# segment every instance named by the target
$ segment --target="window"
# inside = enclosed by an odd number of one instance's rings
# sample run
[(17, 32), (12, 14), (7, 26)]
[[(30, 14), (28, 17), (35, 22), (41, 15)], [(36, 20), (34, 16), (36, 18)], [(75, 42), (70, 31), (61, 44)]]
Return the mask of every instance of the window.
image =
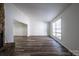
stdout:
[(58, 38), (61, 39), (61, 19), (58, 20), (53, 23), (53, 35)]

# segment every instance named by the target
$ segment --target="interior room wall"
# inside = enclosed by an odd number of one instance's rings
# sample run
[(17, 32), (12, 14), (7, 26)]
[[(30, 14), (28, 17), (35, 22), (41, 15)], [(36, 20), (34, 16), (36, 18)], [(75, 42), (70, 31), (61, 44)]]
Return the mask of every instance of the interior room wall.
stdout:
[[(29, 25), (29, 21), (28, 16), (23, 13), (12, 4), (4, 4), (5, 12), (5, 43), (9, 43), (14, 42), (14, 38), (13, 31), (14, 21), (16, 20), (20, 22), (25, 23)], [(29, 29), (30, 28), (26, 29), (29, 30)], [(29, 37), (29, 32), (28, 35)], [(26, 20), (26, 21), (25, 22), (25, 20)]]
[(52, 36), (53, 30), (52, 29), (53, 25), (52, 27), (52, 22), (48, 22), (47, 27), (47, 34), (50, 36)]
[(14, 36), (27, 36), (27, 24), (22, 23), (17, 21), (14, 22), (14, 26), (13, 28), (14, 30), (13, 29)]
[[(21, 11), (12, 4), (4, 4), (5, 10), (5, 43), (9, 43), (14, 42), (14, 35), (13, 30), (14, 22), (15, 20), (28, 25), (26, 26), (28, 27), (27, 30), (27, 36), (41, 36), (39, 35), (43, 36), (46, 36), (47, 34), (47, 23), (42, 21), (37, 20), (40, 18), (34, 18), (34, 15), (33, 17), (29, 17), (28, 14), (23, 13), (23, 11)], [(42, 18), (41, 17), (41, 19), (42, 19)]]
[[(47, 36), (47, 23), (42, 21), (37, 20), (33, 20), (33, 18), (31, 22), (30, 20), (30, 36)], [(35, 19), (35, 18), (34, 17), (34, 19)]]
[[(56, 20), (56, 19), (61, 17), (62, 21), (61, 20), (62, 25), (61, 23), (62, 30), (61, 28), (62, 33), (61, 40), (59, 40), (62, 45), (63, 45), (68, 49), (74, 53), (75, 50), (78, 54), (79, 56), (79, 25), (78, 27), (79, 23), (79, 4), (73, 4), (65, 10), (62, 14), (59, 14), (61, 15), (57, 17), (53, 20)], [(50, 23), (52, 24), (53, 21)]]

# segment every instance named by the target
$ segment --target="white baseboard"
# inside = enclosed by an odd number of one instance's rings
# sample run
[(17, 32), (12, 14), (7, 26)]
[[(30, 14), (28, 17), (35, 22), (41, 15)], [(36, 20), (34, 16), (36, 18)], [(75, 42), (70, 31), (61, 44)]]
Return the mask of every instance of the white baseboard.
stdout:
[(52, 37), (62, 45), (75, 55), (79, 56), (79, 50), (72, 50), (66, 47), (61, 41), (62, 40), (60, 40), (53, 36), (50, 37)]
[(70, 50), (74, 55), (79, 56), (79, 50)]

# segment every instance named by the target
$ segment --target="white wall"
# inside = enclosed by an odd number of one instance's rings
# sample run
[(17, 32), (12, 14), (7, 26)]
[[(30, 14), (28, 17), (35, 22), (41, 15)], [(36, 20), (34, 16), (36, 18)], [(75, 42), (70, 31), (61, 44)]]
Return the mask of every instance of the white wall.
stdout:
[(65, 10), (62, 14), (55, 19), (53, 20), (55, 20), (60, 17), (61, 17), (62, 21), (61, 20), (62, 24), (61, 26), (62, 28), (62, 33), (61, 42), (60, 40), (61, 44), (62, 44), (67, 48), (72, 51), (78, 51), (79, 53), (79, 4), (73, 4)]
[(27, 36), (27, 25), (23, 23), (16, 21), (15, 20), (14, 25), (13, 29), (15, 30), (13, 30), (14, 36)]
[(30, 36), (47, 36), (47, 23), (43, 22), (44, 21), (34, 20), (32, 18), (32, 21), (30, 21)]
[(62, 18), (62, 41), (68, 48), (75, 49), (79, 49), (79, 45), (78, 47), (79, 41), (79, 26), (78, 28), (79, 22), (79, 4), (74, 4), (70, 7), (63, 13)]
[(47, 34), (50, 36), (52, 36), (53, 31), (52, 28), (52, 22), (48, 22), (47, 27)]
[[(11, 18), (12, 15), (13, 17), (12, 13), (13, 9), (10, 9), (14, 7), (9, 7), (8, 4), (6, 4), (4, 5), (5, 9), (5, 43), (12, 42), (14, 42), (13, 33), (13, 19)], [(10, 15), (11, 15), (11, 16), (10, 16)]]
[[(34, 17), (29, 17), (28, 14), (23, 13), (23, 11), (22, 11), (17, 8), (12, 4), (4, 4), (5, 10), (5, 43), (11, 42), (15, 42), (14, 41), (13, 35), (14, 37), (13, 32), (13, 25), (15, 20), (21, 22), (28, 25), (26, 26), (28, 27), (27, 30), (27, 36), (34, 36), (38, 35), (36, 36), (43, 35), (45, 35), (43, 36), (47, 35), (47, 23), (46, 23), (42, 21), (37, 20), (39, 21), (36, 20), (40, 18), (37, 18), (33, 16)], [(41, 19), (42, 19), (42, 18), (41, 17)]]
[[(28, 16), (23, 13), (12, 4), (4, 4), (5, 12), (5, 43), (12, 42), (14, 42), (13, 31), (13, 26), (14, 20), (21, 21), (19, 22), (25, 23), (29, 25), (29, 20)], [(27, 30), (29, 31), (29, 27)], [(28, 35), (29, 37), (29, 32)]]

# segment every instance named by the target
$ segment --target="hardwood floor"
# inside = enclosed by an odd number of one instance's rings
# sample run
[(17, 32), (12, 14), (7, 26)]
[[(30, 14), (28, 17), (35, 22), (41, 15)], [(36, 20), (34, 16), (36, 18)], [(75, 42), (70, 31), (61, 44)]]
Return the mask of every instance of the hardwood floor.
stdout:
[[(0, 56), (1, 55), (8, 55), (21, 56), (73, 56), (73, 54), (61, 45), (53, 39), (49, 37), (39, 36), (37, 37), (15, 37), (15, 47), (13, 46), (9, 46), (7, 50), (7, 47), (6, 49), (0, 52)], [(2, 54), (1, 53), (2, 52)]]

